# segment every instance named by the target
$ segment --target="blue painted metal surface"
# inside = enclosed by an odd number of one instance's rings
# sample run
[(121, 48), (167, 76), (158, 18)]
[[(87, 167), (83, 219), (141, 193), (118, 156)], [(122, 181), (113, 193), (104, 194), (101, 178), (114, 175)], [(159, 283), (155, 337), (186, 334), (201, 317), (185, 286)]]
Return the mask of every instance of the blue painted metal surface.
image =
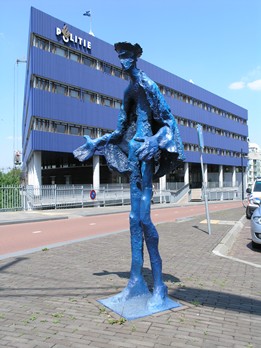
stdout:
[(120, 303), (117, 299), (117, 295), (109, 298), (97, 300), (102, 304), (116, 313), (127, 320), (133, 320), (167, 310), (181, 307), (182, 305), (178, 302), (174, 301), (169, 297), (166, 298), (163, 305), (159, 308), (150, 308), (146, 305), (150, 300), (152, 298), (152, 294), (148, 293), (148, 294), (138, 296), (131, 298), (128, 300)]
[[(162, 279), (162, 261), (159, 253), (158, 244), (159, 237), (150, 215), (150, 209), (152, 193), (152, 183), (153, 177), (160, 177), (170, 172), (184, 160), (184, 151), (178, 128), (175, 120), (157, 85), (140, 70), (136, 66), (137, 59), (142, 53), (141, 47), (137, 44), (133, 45), (125, 42), (114, 44), (122, 66), (130, 77), (130, 83), (124, 94), (123, 103), (118, 119), (117, 127), (114, 132), (95, 139), (86, 136), (86, 143), (74, 151), (75, 157), (82, 161), (89, 159), (98, 150), (102, 152), (110, 168), (116, 170), (122, 174), (128, 174), (130, 179), (131, 208), (130, 217), (130, 225), (132, 258), (129, 282), (125, 289), (108, 302), (114, 306), (126, 307), (127, 303), (134, 298), (138, 301), (145, 296), (145, 315), (171, 308), (168, 306), (176, 306), (168, 299), (167, 288)], [(153, 279), (153, 294), (150, 293), (142, 274), (144, 257), (143, 252), (145, 240), (149, 254)], [(135, 312), (143, 311), (134, 307)]]

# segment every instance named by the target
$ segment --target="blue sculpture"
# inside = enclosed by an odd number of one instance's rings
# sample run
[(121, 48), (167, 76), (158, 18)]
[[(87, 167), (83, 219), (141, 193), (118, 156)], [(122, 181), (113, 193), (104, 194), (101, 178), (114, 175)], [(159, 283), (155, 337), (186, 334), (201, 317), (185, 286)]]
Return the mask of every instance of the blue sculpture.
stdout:
[(81, 161), (88, 160), (97, 150), (105, 156), (109, 168), (123, 174), (128, 174), (130, 179), (131, 208), (130, 217), (130, 226), (132, 258), (129, 282), (124, 290), (113, 298), (113, 302), (124, 302), (135, 297), (150, 294), (142, 274), (143, 262), (143, 246), (145, 241), (150, 257), (154, 286), (152, 295), (148, 297), (147, 309), (161, 309), (167, 297), (167, 288), (162, 279), (162, 262), (158, 248), (159, 237), (156, 229), (151, 220), (150, 213), (153, 180), (162, 176), (176, 168), (184, 159), (184, 150), (175, 119), (171, 113), (170, 109), (159, 90), (158, 86), (142, 71), (136, 67), (137, 59), (142, 55), (142, 48), (137, 44), (133, 45), (127, 42), (120, 42), (113, 45), (118, 54), (123, 70), (127, 72), (130, 78), (130, 82), (125, 92), (121, 109), (119, 114), (117, 127), (114, 132), (95, 139), (86, 136), (86, 143), (74, 151), (74, 156)]

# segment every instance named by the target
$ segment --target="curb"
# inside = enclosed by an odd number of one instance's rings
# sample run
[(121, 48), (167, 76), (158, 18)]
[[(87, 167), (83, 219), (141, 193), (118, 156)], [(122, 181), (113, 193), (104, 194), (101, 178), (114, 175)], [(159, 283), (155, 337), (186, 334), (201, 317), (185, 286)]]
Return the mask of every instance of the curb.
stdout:
[(242, 229), (244, 226), (243, 220), (245, 219), (245, 215), (243, 215), (240, 219), (232, 228), (227, 234), (221, 241), (212, 251), (215, 255), (222, 256), (227, 256), (233, 245), (237, 235)]
[(228, 255), (232, 247), (239, 232), (244, 228), (244, 223), (242, 222), (246, 219), (244, 214), (241, 218), (233, 227), (217, 246), (211, 251), (217, 256), (222, 257), (227, 259), (245, 264), (253, 267), (260, 268), (261, 268), (261, 265), (251, 262), (239, 259), (240, 258), (233, 257)]
[(0, 226), (3, 225), (12, 225), (26, 223), (43, 222), (49, 221), (52, 220), (61, 220), (70, 218), (67, 216), (63, 216), (65, 217), (53, 217), (43, 218), (39, 218), (24, 220), (19, 220), (9, 221), (11, 220), (2, 221), (0, 222)]

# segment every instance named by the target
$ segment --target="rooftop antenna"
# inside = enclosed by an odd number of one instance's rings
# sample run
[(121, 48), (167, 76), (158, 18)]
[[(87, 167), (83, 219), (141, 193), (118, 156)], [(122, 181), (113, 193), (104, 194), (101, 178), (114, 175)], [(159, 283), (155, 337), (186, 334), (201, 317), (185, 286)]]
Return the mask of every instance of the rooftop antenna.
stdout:
[(27, 60), (25, 59), (17, 59), (16, 62), (17, 66), (19, 63), (27, 63)]
[(90, 17), (90, 26), (89, 35), (95, 36), (93, 32), (92, 31), (92, 19), (91, 10), (89, 10), (84, 13), (82, 14), (85, 16)]

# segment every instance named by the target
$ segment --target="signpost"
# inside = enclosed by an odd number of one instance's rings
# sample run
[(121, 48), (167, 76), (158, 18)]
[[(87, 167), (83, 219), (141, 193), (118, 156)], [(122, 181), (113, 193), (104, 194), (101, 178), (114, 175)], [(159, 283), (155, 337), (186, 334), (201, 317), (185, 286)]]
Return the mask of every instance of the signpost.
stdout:
[(209, 236), (211, 233), (211, 228), (209, 215), (208, 204), (208, 200), (206, 188), (206, 184), (204, 170), (203, 161), (203, 157), (204, 143), (202, 126), (199, 123), (197, 126), (198, 137), (200, 150), (200, 156), (202, 175), (202, 185), (204, 197), (206, 214), (207, 222), (208, 226), (208, 230)]

